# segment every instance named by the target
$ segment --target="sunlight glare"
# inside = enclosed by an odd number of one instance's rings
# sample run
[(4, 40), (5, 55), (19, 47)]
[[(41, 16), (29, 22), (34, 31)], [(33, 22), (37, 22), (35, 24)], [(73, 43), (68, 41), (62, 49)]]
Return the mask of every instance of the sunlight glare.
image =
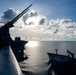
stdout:
[(37, 41), (30, 41), (25, 45), (31, 47), (35, 47), (39, 45), (39, 42)]
[(27, 19), (26, 22), (28, 25), (30, 22), (35, 23), (32, 25), (38, 25), (38, 21), (36, 17), (31, 17)]

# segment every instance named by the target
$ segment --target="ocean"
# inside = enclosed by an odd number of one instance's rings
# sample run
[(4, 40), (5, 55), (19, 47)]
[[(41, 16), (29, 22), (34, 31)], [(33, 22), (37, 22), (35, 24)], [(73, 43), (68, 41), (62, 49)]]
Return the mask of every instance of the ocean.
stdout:
[(48, 65), (49, 58), (48, 57), (47, 52), (54, 53), (56, 53), (55, 49), (58, 49), (58, 54), (68, 55), (67, 54), (67, 49), (73, 53), (75, 54), (75, 58), (76, 56), (76, 42), (74, 41), (29, 41), (25, 46), (25, 52), (24, 50), (25, 53), (28, 57), (28, 59), (23, 61), (19, 63), (22, 71), (23, 71), (24, 75), (26, 74), (29, 75), (49, 75), (48, 71), (50, 67), (50, 65)]

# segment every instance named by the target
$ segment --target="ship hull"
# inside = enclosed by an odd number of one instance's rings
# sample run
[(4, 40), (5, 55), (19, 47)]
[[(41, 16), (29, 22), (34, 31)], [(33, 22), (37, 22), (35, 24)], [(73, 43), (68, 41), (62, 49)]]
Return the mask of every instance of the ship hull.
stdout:
[(22, 75), (22, 73), (18, 63), (13, 52), (12, 52), (11, 48), (6, 46), (7, 47), (3, 47), (0, 52), (0, 75)]

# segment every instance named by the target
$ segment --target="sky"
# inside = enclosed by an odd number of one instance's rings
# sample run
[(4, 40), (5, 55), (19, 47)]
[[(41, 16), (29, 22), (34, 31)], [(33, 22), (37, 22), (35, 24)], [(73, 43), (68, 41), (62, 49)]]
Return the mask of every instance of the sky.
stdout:
[[(16, 16), (28, 6), (31, 4), (33, 4), (33, 5), (28, 12), (15, 23), (14, 27), (10, 29), (10, 32), (11, 36), (20, 36), (26, 38), (35, 40), (39, 39), (44, 40), (42, 39), (47, 40), (74, 40), (75, 42), (76, 38), (76, 0), (0, 0), (0, 21), (5, 22), (7, 22), (11, 20)], [(15, 32), (16, 31), (18, 32)]]

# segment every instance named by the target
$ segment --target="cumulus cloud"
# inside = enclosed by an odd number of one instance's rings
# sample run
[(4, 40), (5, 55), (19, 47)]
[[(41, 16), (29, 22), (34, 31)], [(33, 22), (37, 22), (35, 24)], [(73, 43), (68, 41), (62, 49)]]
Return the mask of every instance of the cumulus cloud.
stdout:
[(18, 15), (19, 11), (16, 11), (12, 8), (9, 9), (5, 11), (4, 10), (4, 15), (2, 17), (3, 21), (7, 22), (12, 20), (12, 19)]
[(46, 25), (47, 23), (47, 19), (44, 15), (40, 20), (39, 25)]
[(29, 13), (29, 17), (38, 16), (38, 14), (35, 10), (31, 10)]
[[(30, 11), (23, 16), (23, 17), (19, 19), (18, 23), (16, 25), (20, 22), (21, 22), (22, 22), (22, 24), (24, 23), (26, 25), (46, 25), (47, 21), (47, 18), (44, 16), (40, 15), (37, 11), (33, 10)], [(2, 15), (2, 20), (6, 22), (10, 21), (19, 14), (19, 11), (17, 11), (12, 8), (9, 9), (5, 11), (3, 17)], [(21, 23), (20, 24), (19, 24), (20, 26)]]
[[(55, 33), (57, 35), (64, 35), (66, 38), (66, 36), (70, 37), (70, 36), (75, 35), (76, 27), (76, 22), (73, 22), (72, 19), (53, 19), (49, 21), (49, 23), (48, 28), (49, 28), (53, 29), (53, 33)], [(72, 34), (73, 35), (71, 35), (71, 34)]]
[(54, 19), (49, 21), (49, 25), (53, 26), (56, 25), (60, 27), (66, 28), (70, 28), (74, 27), (76, 23), (74, 22), (70, 19), (55, 19), (57, 20)]
[(75, 22), (74, 22), (70, 19), (61, 19), (59, 24), (61, 28), (74, 28), (75, 26)]
[(59, 19), (55, 19), (57, 20), (53, 19), (49, 21), (49, 25), (52, 25), (50, 26), (54, 25), (58, 25), (60, 21)]
[(25, 24), (26, 25), (30, 25), (35, 23), (33, 22), (35, 22), (37, 18), (35, 18), (39, 15), (38, 14), (35, 10), (32, 10), (30, 11), (23, 16), (23, 20)]
[(30, 24), (35, 25), (45, 25), (47, 22), (47, 18), (44, 16), (40, 15), (37, 11), (33, 10), (29, 11), (23, 18), (23, 22), (24, 20), (25, 25), (32, 25)]
[[(1, 21), (5, 22), (5, 23), (10, 21), (16, 17), (20, 12), (13, 9), (14, 8), (9, 8), (8, 10), (4, 11), (4, 13), (2, 17), (1, 16)], [(16, 20), (15, 27), (25, 26), (24, 25), (23, 18), (21, 17), (17, 22)]]
[[(18, 35), (18, 36), (31, 37), (31, 38), (36, 37), (45, 38), (43, 37), (48, 38), (58, 38), (56, 39), (61, 38), (67, 38), (71, 37), (76, 38), (75, 34), (76, 36), (76, 22), (73, 22), (72, 19), (51, 19), (49, 22), (46, 17), (47, 16), (44, 16), (40, 14), (36, 11), (35, 10), (31, 10), (27, 12), (24, 16), (19, 19), (15, 25), (15, 28), (11, 29), (10, 32), (11, 34), (15, 36)], [(3, 17), (2, 15), (2, 19), (6, 22), (11, 20), (16, 16), (20, 13), (19, 12), (14, 10), (15, 9), (7, 9), (9, 10), (5, 11)], [(17, 28), (19, 27), (22, 29)], [(23, 27), (24, 28), (21, 27), (22, 25)]]

